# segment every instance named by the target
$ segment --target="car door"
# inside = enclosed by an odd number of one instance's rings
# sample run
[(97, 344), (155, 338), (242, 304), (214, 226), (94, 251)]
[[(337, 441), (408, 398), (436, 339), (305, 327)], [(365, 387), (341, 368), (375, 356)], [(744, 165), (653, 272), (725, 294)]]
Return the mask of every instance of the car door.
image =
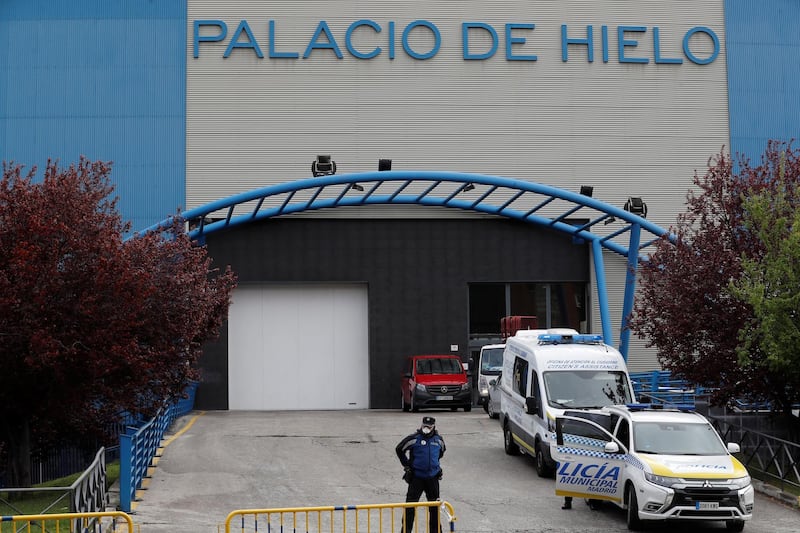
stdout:
[(623, 474), (627, 448), (610, 433), (610, 418), (606, 414), (587, 413), (583, 416), (567, 415), (556, 418), (556, 442), (551, 445), (551, 456), (558, 462), (555, 489), (557, 495), (611, 501), (620, 504), (624, 496), (624, 485)]

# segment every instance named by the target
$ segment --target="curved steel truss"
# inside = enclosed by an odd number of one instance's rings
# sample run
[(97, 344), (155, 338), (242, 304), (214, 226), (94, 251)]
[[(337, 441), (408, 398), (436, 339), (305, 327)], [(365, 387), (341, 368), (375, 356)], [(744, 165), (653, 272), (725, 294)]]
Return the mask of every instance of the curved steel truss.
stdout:
[[(546, 185), (498, 176), (453, 172), (396, 170), (322, 176), (274, 185), (231, 196), (186, 211), (181, 217), (189, 224), (187, 230), (192, 238), (202, 240), (206, 235), (255, 221), (308, 211), (374, 205), (416, 205), (463, 210), (510, 218), (559, 231), (591, 244), (604, 338), (610, 343), (611, 333), (602, 252), (604, 248), (627, 258), (628, 265), (619, 348), (626, 360), (629, 334), (624, 321), (632, 309), (637, 263), (647, 259), (647, 248), (662, 238), (673, 238), (666, 230), (635, 214), (585, 195)], [(157, 231), (170, 226), (175, 218), (171, 217), (142, 231)]]

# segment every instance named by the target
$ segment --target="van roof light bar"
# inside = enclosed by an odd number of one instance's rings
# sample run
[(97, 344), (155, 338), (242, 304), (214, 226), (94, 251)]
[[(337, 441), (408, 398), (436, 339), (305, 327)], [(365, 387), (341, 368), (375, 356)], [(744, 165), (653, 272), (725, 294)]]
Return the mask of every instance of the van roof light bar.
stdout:
[(541, 344), (595, 344), (602, 343), (603, 339), (602, 335), (596, 334), (583, 334), (573, 335), (551, 334), (543, 334), (538, 336), (539, 342)]

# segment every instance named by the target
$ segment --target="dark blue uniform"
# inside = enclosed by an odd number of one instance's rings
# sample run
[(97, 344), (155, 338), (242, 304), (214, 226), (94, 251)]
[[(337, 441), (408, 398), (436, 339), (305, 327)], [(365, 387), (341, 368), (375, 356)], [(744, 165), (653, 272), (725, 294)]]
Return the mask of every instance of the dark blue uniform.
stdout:
[[(400, 441), (396, 448), (397, 456), (408, 473), (404, 477), (409, 484), (405, 502), (418, 502), (424, 491), (427, 501), (434, 501), (439, 499), (439, 482), (442, 472), (439, 461), (445, 452), (445, 442), (435, 429), (426, 436), (421, 429)], [(429, 508), (429, 533), (439, 533), (439, 513), (438, 506)], [(404, 528), (406, 533), (410, 533), (413, 529), (415, 508), (407, 508), (405, 513)]]

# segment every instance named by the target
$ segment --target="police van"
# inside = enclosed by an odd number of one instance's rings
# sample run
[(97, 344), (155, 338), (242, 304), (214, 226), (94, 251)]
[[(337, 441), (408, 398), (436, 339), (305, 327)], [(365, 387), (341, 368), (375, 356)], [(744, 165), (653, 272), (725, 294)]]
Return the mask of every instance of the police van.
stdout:
[(568, 411), (557, 419), (557, 437), (551, 454), (558, 462), (555, 487), (557, 495), (586, 498), (594, 509), (601, 501), (609, 501), (625, 510), (629, 530), (639, 530), (649, 521), (682, 520), (705, 521), (724, 521), (728, 531), (742, 531), (745, 523), (753, 517), (754, 491), (747, 470), (732, 454), (741, 451), (737, 443), (725, 443), (705, 417), (693, 411), (693, 406), (651, 406), (647, 404), (633, 404), (626, 406), (611, 406), (598, 411)]
[(550, 444), (555, 440), (555, 419), (567, 410), (584, 409), (596, 409), (610, 405), (634, 402), (634, 393), (625, 362), (619, 351), (604, 343), (600, 335), (580, 334), (574, 329), (558, 328), (552, 329), (521, 330), (506, 340), (500, 386), (501, 395), (500, 420), (503, 429), (505, 452), (510, 455), (528, 454), (534, 457), (538, 476), (549, 477), (554, 473), (555, 463), (551, 456)]

